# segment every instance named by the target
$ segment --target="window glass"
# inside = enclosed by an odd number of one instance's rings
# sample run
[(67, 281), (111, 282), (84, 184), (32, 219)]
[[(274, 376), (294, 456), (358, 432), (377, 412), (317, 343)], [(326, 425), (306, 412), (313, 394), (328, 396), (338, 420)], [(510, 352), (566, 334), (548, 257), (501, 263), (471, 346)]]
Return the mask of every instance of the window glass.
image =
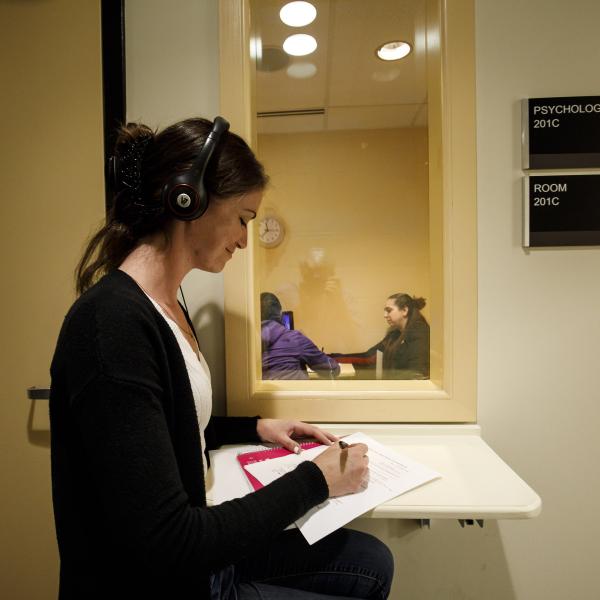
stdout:
[[(350, 379), (421, 380), (430, 378), (430, 311), (435, 302), (431, 297), (431, 247), (442, 248), (439, 243), (431, 245), (429, 190), (426, 1), (420, 0), (399, 3), (395, 0), (345, 0), (341, 2), (314, 1), (318, 17), (309, 25), (293, 29), (279, 20), (280, 2), (261, 1), (253, 4), (256, 62), (257, 152), (271, 179), (254, 231), (258, 239), (254, 263), (256, 303), (261, 307), (260, 375), (264, 379)], [(315, 37), (317, 49), (306, 56), (290, 56), (282, 48), (284, 40), (297, 32)], [(386, 62), (376, 56), (377, 47), (390, 41), (407, 42), (412, 50), (405, 58)]]

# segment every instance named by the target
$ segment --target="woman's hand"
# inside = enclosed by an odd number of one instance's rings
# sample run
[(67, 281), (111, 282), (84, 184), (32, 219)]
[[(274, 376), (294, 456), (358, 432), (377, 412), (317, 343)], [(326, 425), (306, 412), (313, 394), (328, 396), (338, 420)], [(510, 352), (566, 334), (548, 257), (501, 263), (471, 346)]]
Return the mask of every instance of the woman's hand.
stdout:
[(319, 442), (323, 444), (328, 445), (338, 440), (337, 436), (322, 430), (318, 427), (310, 424), (299, 421), (274, 419), (259, 419), (257, 422), (257, 431), (258, 435), (262, 441), (271, 442), (281, 445), (291, 451), (296, 453), (300, 451), (300, 445), (292, 438), (307, 437), (315, 438)]
[(368, 448), (364, 443), (348, 445), (344, 450), (337, 443), (327, 449), (314, 459), (314, 463), (322, 470), (329, 489), (329, 496), (334, 497), (356, 492), (360, 490), (368, 475), (368, 458), (367, 454)]

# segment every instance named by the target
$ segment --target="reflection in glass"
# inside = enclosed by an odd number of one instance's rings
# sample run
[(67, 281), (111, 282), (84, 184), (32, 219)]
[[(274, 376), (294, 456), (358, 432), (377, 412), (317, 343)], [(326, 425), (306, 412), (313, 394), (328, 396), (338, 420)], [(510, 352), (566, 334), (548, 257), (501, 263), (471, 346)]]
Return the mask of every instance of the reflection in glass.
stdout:
[(306, 62), (304, 63), (295, 63), (289, 66), (286, 71), (287, 75), (292, 78), (301, 79), (306, 79), (312, 77), (316, 74), (317, 70), (316, 66), (311, 63)]

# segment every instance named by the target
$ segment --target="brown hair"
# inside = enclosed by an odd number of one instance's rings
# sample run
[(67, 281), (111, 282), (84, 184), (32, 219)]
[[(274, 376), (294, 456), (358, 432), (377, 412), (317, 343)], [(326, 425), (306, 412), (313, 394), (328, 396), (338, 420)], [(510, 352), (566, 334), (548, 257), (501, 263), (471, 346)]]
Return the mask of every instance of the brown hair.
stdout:
[[(137, 123), (128, 123), (121, 128), (115, 145), (116, 171), (114, 196), (105, 223), (89, 241), (76, 269), (76, 290), (79, 295), (93, 285), (101, 276), (117, 268), (134, 248), (147, 236), (157, 233), (166, 235), (173, 218), (164, 205), (161, 195), (162, 189), (170, 177), (189, 168), (201, 150), (213, 124), (207, 119), (191, 118), (177, 123), (157, 133), (145, 125)], [(244, 140), (233, 132), (226, 132), (220, 140), (206, 169), (204, 182), (209, 198), (228, 198), (265, 188), (269, 180), (264, 169)]]
[(261, 310), (261, 321), (270, 320), (275, 320), (281, 322), (282, 314), (282, 307), (280, 301), (274, 294), (268, 292), (264, 292), (260, 294)]
[(405, 293), (397, 293), (388, 297), (388, 300), (394, 300), (394, 302), (399, 309), (408, 308), (407, 319), (409, 323), (413, 317), (413, 313), (420, 314), (420, 310), (425, 307), (426, 301), (424, 298), (411, 296)]

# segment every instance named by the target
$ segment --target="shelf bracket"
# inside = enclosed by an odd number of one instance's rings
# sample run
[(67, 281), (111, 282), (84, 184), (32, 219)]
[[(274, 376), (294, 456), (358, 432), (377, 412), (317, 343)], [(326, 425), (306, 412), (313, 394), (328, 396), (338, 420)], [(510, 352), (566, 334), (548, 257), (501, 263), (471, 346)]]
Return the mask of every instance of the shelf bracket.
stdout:
[(484, 520), (482, 519), (458, 519), (459, 524), (463, 528), (466, 526), (472, 526), (475, 524), (479, 525), (480, 529), (484, 527)]
[(27, 398), (31, 400), (48, 400), (50, 395), (50, 388), (39, 388), (35, 386), (27, 388)]

